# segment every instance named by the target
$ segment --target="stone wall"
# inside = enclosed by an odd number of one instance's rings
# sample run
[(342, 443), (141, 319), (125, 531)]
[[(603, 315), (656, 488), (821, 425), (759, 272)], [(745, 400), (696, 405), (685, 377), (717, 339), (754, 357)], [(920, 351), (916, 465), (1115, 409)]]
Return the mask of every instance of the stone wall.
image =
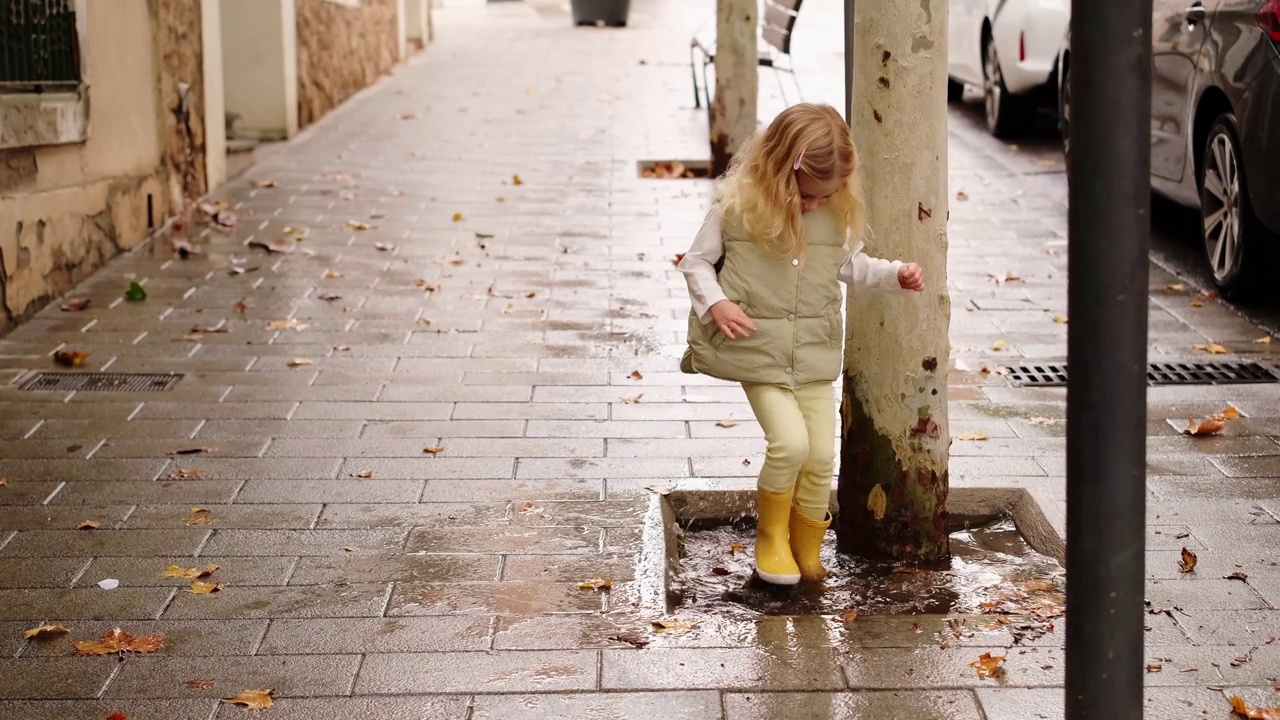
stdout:
[(182, 207), (205, 192), (205, 127), (202, 34), (202, 9), (200, 0), (148, 0), (158, 62), (155, 79), (159, 102), (161, 138), (166, 167), (169, 172), (170, 202), (174, 207)]
[(397, 0), (363, 0), (356, 8), (329, 0), (297, 0), (297, 42), (299, 122), (302, 126), (310, 124), (391, 69), (398, 62)]
[(78, 142), (0, 149), (0, 333), (27, 318), (92, 274), (116, 255), (137, 245), (204, 190), (203, 102), (200, 0), (114, 0), (87, 4), (85, 66), (90, 134)]

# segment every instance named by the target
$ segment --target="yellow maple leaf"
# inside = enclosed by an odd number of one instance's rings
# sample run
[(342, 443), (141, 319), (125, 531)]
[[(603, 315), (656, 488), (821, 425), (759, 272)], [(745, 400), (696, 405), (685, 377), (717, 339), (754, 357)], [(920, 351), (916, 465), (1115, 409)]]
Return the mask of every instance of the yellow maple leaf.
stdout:
[(193, 580), (188, 591), (193, 594), (210, 594), (218, 592), (224, 587), (224, 583), (209, 583), (198, 580)]
[(1000, 666), (1005, 660), (1007, 656), (993, 656), (988, 652), (984, 652), (978, 659), (970, 663), (968, 667), (974, 667), (977, 671), (979, 678), (998, 677), (1004, 675), (1004, 669)]
[(151, 653), (163, 648), (162, 635), (136, 637), (124, 632), (119, 628), (115, 628), (97, 641), (77, 641), (73, 643), (77, 653), (81, 655), (98, 655), (121, 654), (128, 652), (139, 653)]
[(60, 635), (69, 632), (69, 629), (59, 624), (46, 624), (26, 630), (23, 635), (27, 640), (38, 636), (53, 635)]
[(880, 484), (876, 484), (870, 492), (867, 501), (866, 507), (873, 515), (874, 519), (878, 521), (883, 519), (886, 511), (887, 499), (886, 495)]
[(958, 439), (969, 441), (984, 441), (988, 439), (987, 433), (979, 431), (962, 434), (958, 436)]

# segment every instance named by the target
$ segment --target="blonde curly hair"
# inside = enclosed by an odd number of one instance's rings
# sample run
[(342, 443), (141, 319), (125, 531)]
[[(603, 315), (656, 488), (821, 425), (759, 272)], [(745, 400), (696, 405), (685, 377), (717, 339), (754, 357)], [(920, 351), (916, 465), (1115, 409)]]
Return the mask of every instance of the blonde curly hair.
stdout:
[(843, 181), (828, 202), (842, 225), (854, 241), (862, 239), (864, 223), (864, 205), (857, 175), (858, 160), (850, 131), (840, 114), (828, 104), (801, 103), (788, 108), (776, 117), (763, 132), (757, 132), (738, 149), (722, 179), (722, 185), (718, 193), (723, 214), (736, 220), (747, 234), (766, 247), (780, 254), (791, 255), (802, 253), (806, 246), (801, 219), (802, 210), (797, 175), (800, 170), (821, 183)]

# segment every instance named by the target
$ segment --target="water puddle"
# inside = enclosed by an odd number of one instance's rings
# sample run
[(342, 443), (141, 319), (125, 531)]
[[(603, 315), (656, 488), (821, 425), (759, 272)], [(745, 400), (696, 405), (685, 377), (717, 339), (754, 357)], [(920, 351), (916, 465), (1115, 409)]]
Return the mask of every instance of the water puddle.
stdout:
[(918, 569), (871, 563), (836, 553), (834, 533), (828, 533), (821, 555), (829, 576), (824, 583), (782, 588), (761, 582), (753, 573), (754, 519), (744, 518), (725, 524), (691, 526), (683, 535), (678, 579), (683, 595), (681, 609), (732, 619), (748, 620), (763, 615), (841, 615), (852, 610), (861, 615), (973, 614), (1022, 615), (1049, 621), (1062, 614), (1065, 570), (1052, 558), (1033, 551), (1018, 532), (1012, 519), (1000, 519), (985, 525), (957, 530), (951, 534), (952, 557), (948, 567), (937, 569)]

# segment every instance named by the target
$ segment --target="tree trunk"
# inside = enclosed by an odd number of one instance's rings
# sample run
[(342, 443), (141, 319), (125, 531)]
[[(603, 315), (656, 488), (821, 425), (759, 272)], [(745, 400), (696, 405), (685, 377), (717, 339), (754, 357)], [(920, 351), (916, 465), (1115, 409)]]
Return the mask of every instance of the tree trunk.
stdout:
[(741, 145), (756, 130), (758, 98), (757, 38), (758, 16), (757, 0), (717, 0), (716, 44), (714, 65), (715, 77), (715, 93), (709, 112), (711, 127), (712, 177), (718, 177), (726, 170), (733, 155)]
[(850, 289), (848, 300), (848, 323), (842, 408), (842, 462), (839, 477), (837, 534), (841, 550), (865, 557), (926, 562), (944, 559), (949, 554), (947, 526), (948, 458), (947, 387), (950, 301), (947, 289), (947, 141), (946, 68), (947, 0), (896, 2), (892, 0), (858, 0), (854, 22), (852, 126), (866, 192), (868, 223), (867, 252), (874, 256), (919, 263), (925, 270), (926, 291), (909, 297)]

